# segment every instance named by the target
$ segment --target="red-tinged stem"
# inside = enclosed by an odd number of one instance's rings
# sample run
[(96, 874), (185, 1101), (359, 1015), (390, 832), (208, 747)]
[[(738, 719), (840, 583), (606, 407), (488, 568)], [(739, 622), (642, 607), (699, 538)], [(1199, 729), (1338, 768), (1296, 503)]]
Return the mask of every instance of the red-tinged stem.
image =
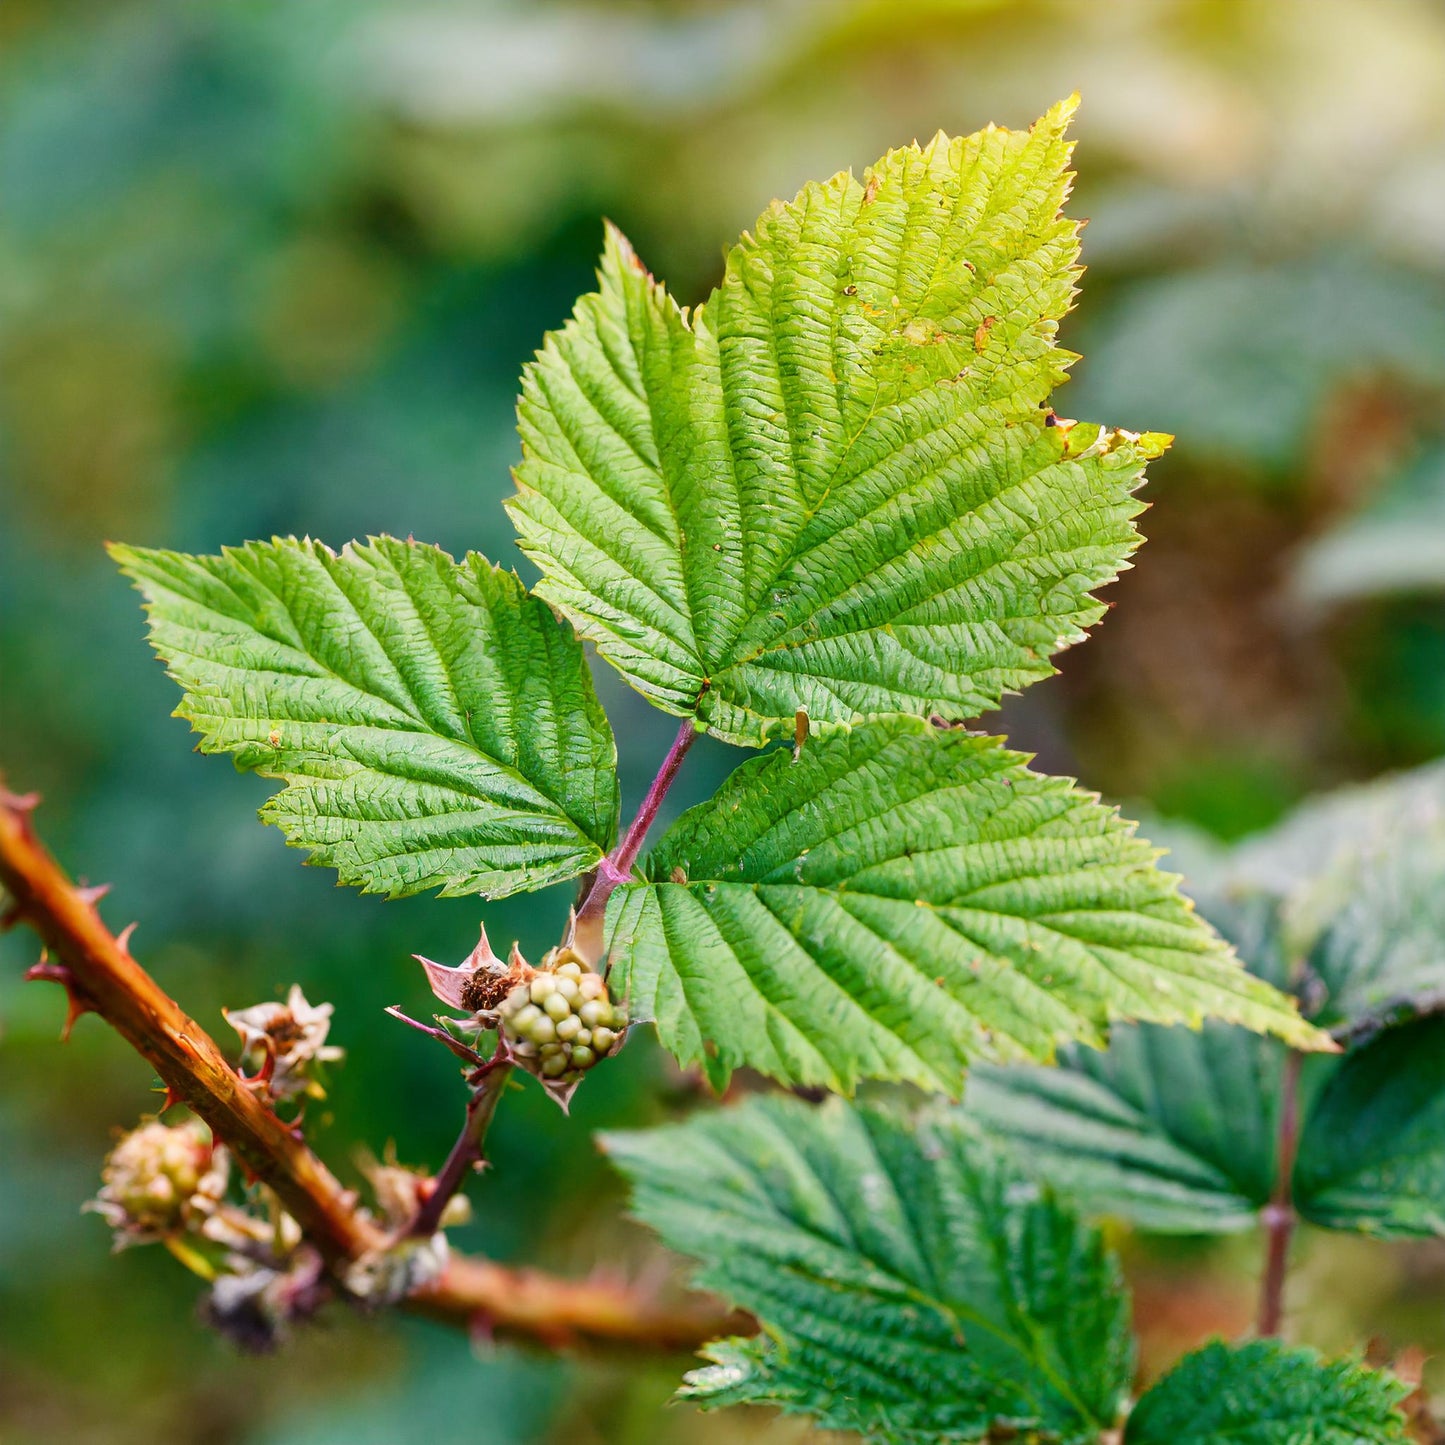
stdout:
[(647, 834), (698, 732), (690, 719), (684, 719), (637, 812), (616, 849), (601, 861), (577, 916), (577, 947), (595, 962), (600, 958), (602, 923), (608, 899), (618, 886), (628, 881)]
[(1277, 1129), (1277, 1177), (1271, 1200), (1261, 1213), (1266, 1232), (1266, 1256), (1259, 1303), (1257, 1330), (1261, 1337), (1277, 1336), (1281, 1331), (1289, 1250), (1297, 1220), (1292, 1198), (1292, 1180), (1299, 1144), (1299, 1085), (1303, 1056), (1292, 1049), (1286, 1056), (1283, 1068), (1280, 1108)]
[(510, 1057), (495, 1056), (481, 1065), (471, 1079), (472, 1093), (468, 1103), (464, 1125), (442, 1169), (432, 1182), (432, 1189), (407, 1231), (409, 1237), (428, 1238), (439, 1230), (447, 1206), (460, 1189), (471, 1172), (482, 1163), (484, 1141), (498, 1103), (512, 1072)]

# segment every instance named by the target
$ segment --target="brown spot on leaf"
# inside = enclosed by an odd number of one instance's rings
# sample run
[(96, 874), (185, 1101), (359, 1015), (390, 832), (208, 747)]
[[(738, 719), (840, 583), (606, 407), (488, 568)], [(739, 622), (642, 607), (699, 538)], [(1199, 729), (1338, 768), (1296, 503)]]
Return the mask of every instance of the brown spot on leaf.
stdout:
[(982, 352), (985, 348), (990, 331), (998, 323), (998, 317), (991, 315), (985, 317), (975, 331), (973, 341), (975, 352)]

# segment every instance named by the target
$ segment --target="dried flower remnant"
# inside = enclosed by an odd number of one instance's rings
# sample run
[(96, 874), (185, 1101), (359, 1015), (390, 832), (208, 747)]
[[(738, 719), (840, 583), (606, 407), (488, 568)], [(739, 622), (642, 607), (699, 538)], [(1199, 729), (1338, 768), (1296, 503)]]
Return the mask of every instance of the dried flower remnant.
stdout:
[(225, 1149), (215, 1144), (207, 1125), (193, 1118), (175, 1126), (153, 1120), (125, 1134), (108, 1156), (102, 1171), (102, 1188), (86, 1208), (102, 1215), (114, 1232), (116, 1248), (173, 1239), (201, 1228), (221, 1203), (229, 1177), (229, 1159)]
[(322, 1099), (324, 1092), (319, 1076), (319, 1066), (344, 1059), (344, 1049), (326, 1043), (334, 1006), (329, 1003), (310, 1005), (300, 987), (293, 984), (285, 1003), (269, 1002), (236, 1011), (223, 1010), (223, 1015), (242, 1038), (242, 1064), (249, 1062), (260, 1069), (255, 1077), (266, 1084), (273, 1099), (282, 1100), (303, 1096)]
[(413, 955), (425, 970), (434, 995), (447, 1006), (473, 1014), (491, 1015), (517, 984), (532, 973), (515, 944), (506, 963), (493, 952), (483, 925), (478, 942), (469, 956), (458, 966), (442, 965), (420, 955)]
[(201, 1305), (202, 1319), (246, 1353), (257, 1354), (273, 1352), (287, 1337), (292, 1323), (310, 1318), (332, 1296), (319, 1255), (312, 1249), (300, 1249), (283, 1269), (237, 1260), (237, 1268), (217, 1276)]

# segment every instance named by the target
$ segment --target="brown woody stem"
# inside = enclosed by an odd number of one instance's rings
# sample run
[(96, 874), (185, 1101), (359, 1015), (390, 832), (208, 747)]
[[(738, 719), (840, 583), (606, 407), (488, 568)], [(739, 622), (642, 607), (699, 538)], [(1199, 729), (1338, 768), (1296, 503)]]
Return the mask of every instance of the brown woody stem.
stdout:
[[(39, 934), (55, 964), (37, 975), (63, 983), (74, 1009), (96, 1012), (151, 1064), (168, 1088), (168, 1099), (184, 1101), (259, 1180), (269, 1186), (331, 1268), (339, 1269), (388, 1247), (388, 1237), (305, 1143), (242, 1081), (210, 1036), (161, 989), (102, 922), (94, 906), (98, 893), (74, 885), (34, 834), (30, 819), (37, 800), (14, 796), (0, 787), (0, 886), (8, 896), (3, 923), (23, 922)], [(702, 1297), (671, 1306), (636, 1286), (602, 1281), (569, 1281), (528, 1269), (513, 1269), (482, 1259), (453, 1256), (440, 1276), (405, 1302), (407, 1308), (453, 1324), (556, 1348), (564, 1344), (688, 1350), (722, 1334), (752, 1332), (756, 1322)]]
[(728, 1312), (708, 1297), (692, 1295), (672, 1306), (646, 1297), (637, 1288), (605, 1280), (568, 1280), (527, 1268), (508, 1268), (480, 1257), (453, 1257), (439, 1280), (418, 1290), (407, 1302), (412, 1311), (485, 1334), (539, 1343), (553, 1349), (585, 1345), (686, 1352), (721, 1336), (755, 1334), (758, 1322), (743, 1311)]

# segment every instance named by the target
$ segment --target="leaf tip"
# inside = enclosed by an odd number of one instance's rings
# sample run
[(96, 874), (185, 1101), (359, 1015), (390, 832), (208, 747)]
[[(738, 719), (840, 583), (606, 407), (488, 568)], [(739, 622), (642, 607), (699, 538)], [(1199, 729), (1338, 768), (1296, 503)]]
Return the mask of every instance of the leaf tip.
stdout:
[(1041, 118), (1040, 123), (1052, 132), (1062, 133), (1068, 127), (1081, 105), (1081, 94), (1077, 89), (1050, 107)]

